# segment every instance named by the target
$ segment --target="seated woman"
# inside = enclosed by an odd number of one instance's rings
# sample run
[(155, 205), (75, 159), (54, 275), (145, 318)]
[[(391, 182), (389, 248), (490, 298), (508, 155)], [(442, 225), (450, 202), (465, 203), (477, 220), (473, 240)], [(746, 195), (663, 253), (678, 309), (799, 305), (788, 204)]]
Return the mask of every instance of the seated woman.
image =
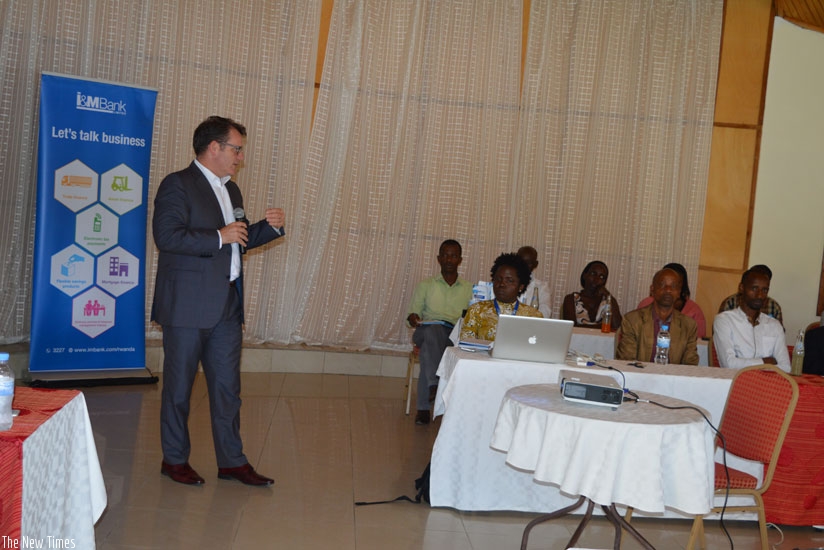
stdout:
[(611, 327), (614, 332), (621, 326), (622, 318), (618, 303), (605, 287), (608, 277), (608, 268), (602, 261), (591, 261), (584, 269), (580, 276), (580, 280), (582, 288), (580, 292), (574, 292), (565, 296), (562, 309), (563, 319), (574, 321), (575, 326), (590, 328), (601, 328), (604, 309), (610, 303), (611, 315)]
[[(698, 304), (690, 299), (691, 293), (688, 285), (688, 281), (686, 269), (680, 263), (669, 263), (664, 266), (664, 269), (668, 268), (673, 270), (680, 274), (682, 279), (682, 289), (680, 297), (675, 303), (674, 308), (683, 314), (695, 320), (697, 325), (697, 338), (704, 338), (706, 335), (706, 321), (703, 313)], [(649, 305), (653, 300), (652, 295), (640, 301), (636, 309), (640, 309)]]
[(470, 306), (465, 315), (460, 335), (461, 341), (470, 338), (494, 341), (496, 333), (499, 315), (503, 314), (534, 317), (544, 317), (538, 309), (519, 302), (518, 297), (529, 284), (531, 277), (531, 270), (529, 266), (521, 257), (514, 253), (504, 253), (497, 258), (492, 266), (491, 271), (494, 299), (478, 302)]

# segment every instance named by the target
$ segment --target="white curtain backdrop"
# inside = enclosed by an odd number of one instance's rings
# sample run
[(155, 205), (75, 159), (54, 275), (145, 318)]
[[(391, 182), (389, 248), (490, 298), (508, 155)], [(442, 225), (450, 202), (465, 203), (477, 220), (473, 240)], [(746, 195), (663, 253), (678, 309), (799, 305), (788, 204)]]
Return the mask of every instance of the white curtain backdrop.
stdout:
[[(600, 258), (610, 266), (610, 288), (627, 312), (646, 294), (653, 271), (668, 261), (681, 261), (695, 278), (701, 235), (724, 0), (532, 0), (522, 83), (523, 0), (335, 0), (314, 122), (311, 115), (321, 0), (19, 0), (0, 0), (0, 136), (5, 150), (0, 159), (0, 344), (28, 340), (36, 168), (37, 114), (40, 71), (51, 71), (159, 88), (149, 202), (162, 176), (191, 162), (191, 132), (210, 113), (240, 119), (248, 128), (246, 166), (237, 177), (251, 218), (259, 218), (268, 204), (287, 209), (287, 239), (246, 256), (247, 342), (302, 343), (361, 349), (408, 349), (410, 333), (403, 322), (414, 285), (435, 272), (438, 244), (448, 237), (464, 244), (463, 276), (473, 281), (486, 278), (497, 254), (529, 243), (539, 249), (539, 277), (550, 282), (555, 317), (565, 294), (577, 289), (579, 272), (587, 261)], [(156, 252), (150, 234), (147, 254), (147, 337), (160, 336), (148, 321), (156, 264)]]
[(416, 0), (350, 0), (335, 3), (307, 167), (295, 228), (302, 247), (296, 271), (302, 285), (298, 301), (305, 305), (291, 336), (296, 341), (354, 347), (408, 347), (409, 333), (404, 321), (411, 293), (419, 280), (435, 272), (438, 247), (445, 238), (456, 238), (464, 245), (464, 272), (473, 279), (486, 274), (493, 258), (509, 245), (504, 213), (516, 205), (511, 190), (513, 151), (517, 127), (522, 26), (522, 0), (423, 2)]
[[(315, 0), (0, 0), (0, 139), (4, 149), (0, 163), (0, 344), (29, 339), (36, 169), (36, 154), (40, 73), (45, 71), (158, 88), (149, 191), (149, 219), (156, 187), (167, 173), (187, 166), (193, 158), (191, 135), (197, 124), (212, 113), (234, 118), (247, 125), (246, 166), (238, 176), (250, 219), (262, 218), (266, 205), (275, 204), (294, 210), (293, 188), (303, 167), (311, 120), (321, 1)], [(276, 294), (290, 290), (271, 282), (287, 278), (282, 245), (271, 250), (249, 253), (246, 267), (249, 338), (266, 339), (264, 331)], [(147, 293), (146, 314), (147, 336), (159, 338), (159, 331), (148, 323), (157, 259), (149, 222), (146, 271)]]
[(683, 262), (695, 279), (702, 228), (723, 6), (722, 0), (668, 1), (541, 0), (532, 1), (522, 95), (516, 98), (519, 74), (521, 1), (389, 2), (354, 0), (336, 3), (314, 128), (305, 191), (313, 194), (301, 203), (300, 219), (314, 207), (317, 217), (307, 229), (313, 255), (301, 257), (304, 313), (292, 334), (292, 340), (359, 347), (406, 346), (410, 334), (403, 321), (414, 284), (437, 270), (435, 255), (442, 239), (457, 238), (464, 246), (463, 276), (471, 280), (488, 279), (488, 270), (497, 254), (531, 243), (539, 250), (538, 277), (550, 280), (553, 313), (559, 317), (563, 295), (579, 288), (579, 273), (588, 260), (601, 259), (611, 267), (609, 287), (628, 312), (647, 294), (653, 273), (668, 261)]
[(630, 2), (602, 0), (533, 0), (531, 9), (518, 141), (516, 191), (525, 208), (512, 220), (513, 247), (522, 242), (535, 243), (553, 295), (553, 313), (559, 315), (564, 295), (579, 288), (579, 275), (589, 260), (603, 260), (610, 268), (608, 286), (624, 312), (632, 310), (648, 294), (653, 274), (667, 262), (683, 263), (695, 287), (704, 213), (723, 10), (723, 0), (634, 0)]

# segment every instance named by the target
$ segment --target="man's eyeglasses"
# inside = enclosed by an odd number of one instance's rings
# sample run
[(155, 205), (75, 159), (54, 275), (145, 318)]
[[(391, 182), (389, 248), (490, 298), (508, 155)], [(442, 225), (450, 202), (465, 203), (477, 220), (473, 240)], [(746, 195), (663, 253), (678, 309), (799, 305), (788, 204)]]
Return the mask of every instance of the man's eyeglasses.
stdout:
[(230, 147), (230, 148), (234, 149), (234, 150), (237, 155), (241, 154), (243, 150), (243, 146), (239, 146), (224, 142), (221, 142), (221, 145)]

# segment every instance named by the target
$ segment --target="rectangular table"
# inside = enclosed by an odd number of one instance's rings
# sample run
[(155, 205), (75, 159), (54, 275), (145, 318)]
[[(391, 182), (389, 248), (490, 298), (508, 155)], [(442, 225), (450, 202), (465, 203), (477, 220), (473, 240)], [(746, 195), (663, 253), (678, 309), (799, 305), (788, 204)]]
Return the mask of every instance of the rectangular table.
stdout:
[[(433, 506), (445, 506), (467, 511), (487, 511), (504, 510), (546, 512), (570, 505), (575, 501), (552, 486), (541, 486), (538, 491), (532, 478), (506, 465), (506, 455), (490, 448), (490, 441), (503, 396), (509, 388), (528, 384), (557, 383), (559, 370), (566, 369), (617, 375), (613, 372), (595, 367), (572, 367), (568, 365), (494, 360), (485, 354), (468, 352), (455, 348), (447, 348), (437, 372), (440, 378), (435, 404), (435, 415), (444, 415), (432, 456), (430, 498)], [(629, 388), (675, 397), (694, 403), (709, 412), (714, 423), (719, 423), (735, 371), (708, 367), (646, 364), (644, 369), (628, 366), (624, 362), (612, 361), (608, 363), (624, 373)]]
[(26, 539), (30, 547), (37, 547), (95, 548), (94, 525), (105, 509), (107, 496), (84, 397), (81, 392), (70, 390), (50, 390), (16, 387), (13, 407), (21, 411), (10, 431), (0, 432), (0, 497), (1, 501), (0, 534), (17, 539)]

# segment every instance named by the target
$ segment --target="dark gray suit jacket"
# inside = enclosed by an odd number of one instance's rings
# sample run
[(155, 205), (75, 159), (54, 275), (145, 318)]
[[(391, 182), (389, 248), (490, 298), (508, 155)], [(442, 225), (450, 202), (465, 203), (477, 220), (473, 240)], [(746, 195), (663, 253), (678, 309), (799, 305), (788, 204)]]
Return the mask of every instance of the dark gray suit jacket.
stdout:
[(824, 375), (824, 327), (819, 327), (806, 332), (804, 342), (805, 354), (803, 366), (803, 372), (806, 374)]
[[(186, 169), (168, 175), (161, 183), (154, 201), (155, 206), (152, 224), (154, 240), (159, 252), (156, 282), (151, 318), (161, 325), (197, 328), (209, 328), (216, 325), (222, 313), (230, 289), (229, 282), (232, 248), (228, 243), (219, 249), (218, 230), (226, 225), (218, 200), (210, 184), (193, 161)], [(249, 225), (248, 249), (260, 246), (281, 236), (265, 220)], [(242, 195), (234, 181), (228, 181), (226, 187), (234, 208), (243, 207)], [(242, 271), (237, 283), (242, 308)]]

